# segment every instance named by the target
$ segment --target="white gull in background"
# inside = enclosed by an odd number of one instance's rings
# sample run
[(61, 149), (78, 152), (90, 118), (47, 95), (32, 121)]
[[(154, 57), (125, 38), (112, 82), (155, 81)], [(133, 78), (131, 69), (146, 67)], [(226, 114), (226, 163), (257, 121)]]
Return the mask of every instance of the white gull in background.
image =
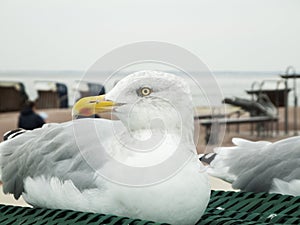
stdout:
[(231, 147), (222, 147), (214, 149), (216, 154), (210, 154), (201, 157), (200, 161), (208, 161), (210, 165), (208, 167), (208, 173), (213, 176), (220, 178), (231, 183), (234, 189), (239, 189), (243, 191), (279, 193), (289, 195), (300, 196), (300, 136), (295, 136), (278, 141), (273, 143), (265, 141), (252, 142), (244, 139), (236, 138), (232, 139), (235, 146)]
[[(142, 71), (130, 75), (123, 79), (105, 96), (88, 97), (78, 101), (73, 108), (73, 116), (82, 115), (86, 116), (113, 108), (112, 112), (121, 120), (117, 121), (101, 119), (81, 119), (59, 124), (51, 124), (38, 129), (21, 134), (0, 144), (3, 191), (7, 193), (12, 193), (16, 199), (22, 195), (29, 204), (37, 207), (56, 208), (112, 214), (174, 224), (195, 224), (204, 212), (209, 201), (210, 191), (207, 176), (202, 165), (198, 160), (196, 149), (193, 139), (193, 106), (189, 88), (183, 80), (176, 76), (160, 72), (148, 71)], [(166, 178), (163, 171), (156, 171), (157, 181), (146, 185), (128, 185), (125, 181), (141, 183), (148, 178), (147, 168), (151, 168), (169, 161), (177, 152), (186, 157), (185, 161)], [(101, 146), (118, 162), (141, 172), (146, 167), (145, 173), (138, 177), (134, 174), (127, 173), (112, 167), (105, 159), (97, 161), (97, 150)], [(157, 143), (153, 143), (152, 151), (141, 152), (132, 150), (130, 146), (139, 147), (148, 138), (165, 137)], [(112, 170), (112, 175), (120, 176), (124, 184), (110, 180), (100, 174), (108, 169)], [(86, 131), (86, 127), (95, 129)], [(177, 164), (171, 162), (171, 167)]]

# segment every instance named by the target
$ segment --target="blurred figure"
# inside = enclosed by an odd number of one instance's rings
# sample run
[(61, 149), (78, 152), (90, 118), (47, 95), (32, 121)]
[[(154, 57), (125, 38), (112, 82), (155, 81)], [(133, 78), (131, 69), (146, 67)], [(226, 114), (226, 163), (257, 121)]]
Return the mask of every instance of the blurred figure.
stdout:
[(35, 103), (32, 101), (28, 101), (25, 105), (23, 109), (21, 110), (18, 122), (18, 127), (21, 128), (28, 130), (31, 130), (42, 127), (45, 123), (44, 119), (39, 115), (35, 112)]

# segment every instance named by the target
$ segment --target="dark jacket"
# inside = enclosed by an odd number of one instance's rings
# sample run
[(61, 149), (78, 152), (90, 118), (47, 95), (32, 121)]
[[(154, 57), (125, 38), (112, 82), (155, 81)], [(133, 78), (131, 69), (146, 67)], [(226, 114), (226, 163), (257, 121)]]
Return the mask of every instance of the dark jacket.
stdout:
[(30, 108), (26, 108), (21, 111), (18, 122), (18, 127), (21, 128), (28, 130), (33, 130), (33, 129), (42, 127), (45, 123), (45, 121), (37, 114)]

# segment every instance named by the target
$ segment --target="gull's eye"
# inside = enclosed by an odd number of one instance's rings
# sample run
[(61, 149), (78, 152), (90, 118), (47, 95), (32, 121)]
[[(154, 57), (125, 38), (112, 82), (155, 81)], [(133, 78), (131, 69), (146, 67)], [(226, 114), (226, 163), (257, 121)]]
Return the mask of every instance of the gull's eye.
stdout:
[(147, 87), (142, 87), (144, 88), (140, 88), (138, 91), (138, 95), (142, 97), (144, 97), (150, 95), (152, 93), (152, 89), (151, 89)]

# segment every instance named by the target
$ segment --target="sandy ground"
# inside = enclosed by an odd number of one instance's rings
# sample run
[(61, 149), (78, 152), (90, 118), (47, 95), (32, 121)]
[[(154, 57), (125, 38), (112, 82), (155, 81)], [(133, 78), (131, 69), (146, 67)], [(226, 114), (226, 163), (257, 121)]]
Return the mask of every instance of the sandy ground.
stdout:
[[(241, 125), (238, 134), (236, 131), (236, 126), (232, 126), (229, 133), (228, 129), (225, 135), (220, 142), (220, 145), (225, 146), (230, 146), (232, 145), (231, 141), (232, 137), (241, 137), (246, 138), (252, 140), (258, 140), (262, 139), (271, 141), (275, 141), (286, 137), (294, 135), (294, 131), (290, 131), (288, 135), (284, 134), (283, 130), (284, 126), (284, 114), (282, 109), (280, 112), (279, 127), (280, 131), (278, 135), (276, 132), (268, 136), (261, 137), (257, 137), (257, 134), (251, 135), (250, 132), (250, 125)], [(11, 130), (17, 128), (18, 112), (11, 112), (7, 113), (0, 113), (0, 139), (6, 131)], [(41, 110), (38, 112), (44, 112), (48, 114), (47, 123), (59, 122), (58, 123), (71, 120), (71, 109), (48, 109), (46, 110)], [(15, 200), (12, 195), (4, 195), (1, 189), (0, 191), (0, 204), (20, 205), (24, 206), (27, 205), (23, 199)], [(231, 185), (221, 180), (216, 178), (210, 177), (211, 186), (213, 190), (232, 190)], [(199, 152), (207, 151), (211, 151), (214, 146), (206, 147), (204, 139), (205, 135), (204, 129), (205, 128), (201, 127), (199, 138), (199, 142), (197, 148)], [(289, 110), (289, 127), (292, 129), (294, 125), (293, 118), (293, 110), (291, 107)], [(1, 184), (0, 187), (2, 189)]]

